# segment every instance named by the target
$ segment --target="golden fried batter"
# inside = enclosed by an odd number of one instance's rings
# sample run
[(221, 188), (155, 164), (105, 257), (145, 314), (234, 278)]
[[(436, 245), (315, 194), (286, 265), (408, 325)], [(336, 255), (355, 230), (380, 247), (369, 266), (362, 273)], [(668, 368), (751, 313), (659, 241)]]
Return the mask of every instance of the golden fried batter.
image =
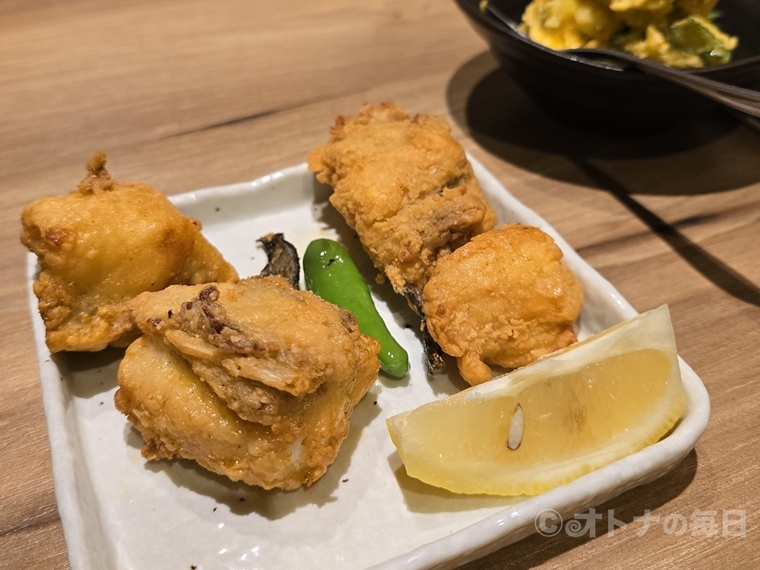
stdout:
[(106, 156), (98, 152), (87, 166), (88, 175), (69, 196), (43, 198), (35, 201), (23, 210), (21, 242), (37, 255), (41, 271), (33, 287), (39, 302), (39, 309), (46, 328), (46, 342), (51, 351), (98, 351), (109, 345), (126, 346), (137, 335), (125, 302), (144, 291), (155, 291), (176, 283), (192, 284), (213, 281), (236, 281), (236, 271), (202, 235), (200, 222), (182, 215), (160, 192), (142, 183), (116, 183), (105, 168)]
[(278, 433), (274, 428), (241, 419), (194, 373), (189, 363), (156, 336), (143, 336), (129, 346), (119, 369), (119, 388), (115, 395), (115, 405), (141, 433), (146, 443), (141, 453), (148, 460), (177, 457), (195, 460), (206, 469), (239, 481), (269, 489), (276, 487), (288, 490), (310, 485), (322, 476), (335, 459), (348, 432), (351, 412), (374, 380), (378, 369), (371, 373), (368, 359), (363, 363), (366, 367), (344, 382), (324, 384), (317, 392), (303, 397), (299, 413), (293, 415), (289, 429)]
[(492, 378), (491, 371), (486, 362), (509, 368), (523, 366), (544, 355), (569, 345), (577, 340), (573, 327), (583, 302), (582, 287), (574, 275), (561, 261), (562, 253), (549, 235), (534, 227), (512, 224), (481, 234), (455, 252), (439, 261), (423, 292), (425, 316), (430, 333), (446, 353), (456, 357), (460, 372), (466, 381), (475, 386)]
[(387, 276), (396, 292), (408, 295), (408, 289), (422, 290), (436, 261), (467, 242), (471, 237), (496, 226), (496, 215), (484, 197), (462, 147), (453, 139), (446, 121), (440, 117), (425, 115), (410, 116), (406, 111), (391, 103), (384, 103), (374, 107), (365, 105), (357, 117), (338, 117), (328, 143), (312, 151), (308, 159), (309, 167), (321, 182), (329, 184), (335, 188), (330, 201), (356, 232), (376, 267)]
[[(236, 284), (173, 286), (156, 293), (144, 293), (130, 302), (136, 323), (145, 334), (160, 336), (188, 360), (197, 374), (243, 419), (268, 425), (287, 424), (293, 409), (301, 406), (301, 396), (313, 393), (325, 383), (343, 382), (351, 377), (380, 351), (377, 341), (361, 334), (355, 319), (349, 312), (324, 301), (309, 291), (296, 291), (280, 276), (248, 278)], [(379, 364), (373, 363), (375, 380)]]
[(136, 321), (146, 335), (131, 345), (119, 369), (119, 388), (115, 397), (116, 405), (142, 433), (146, 443), (142, 453), (148, 459), (177, 456), (193, 459), (214, 472), (266, 488), (292, 489), (316, 481), (334, 460), (347, 433), (351, 412), (377, 378), (379, 342), (361, 334), (352, 315), (308, 292), (295, 290), (280, 276), (246, 278), (238, 283), (171, 287), (157, 293), (144, 293), (130, 302)]

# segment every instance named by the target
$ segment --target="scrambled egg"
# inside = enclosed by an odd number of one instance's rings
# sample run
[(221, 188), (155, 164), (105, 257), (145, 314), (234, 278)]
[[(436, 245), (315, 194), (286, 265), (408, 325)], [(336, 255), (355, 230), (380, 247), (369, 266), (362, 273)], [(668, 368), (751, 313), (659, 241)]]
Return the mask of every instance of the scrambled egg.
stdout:
[(736, 38), (721, 32), (708, 18), (717, 0), (533, 0), (527, 7), (523, 15), (523, 28), (532, 40), (553, 49), (567, 49), (583, 47), (623, 49), (641, 58), (653, 60), (673, 67), (690, 68), (728, 62), (738, 42)]

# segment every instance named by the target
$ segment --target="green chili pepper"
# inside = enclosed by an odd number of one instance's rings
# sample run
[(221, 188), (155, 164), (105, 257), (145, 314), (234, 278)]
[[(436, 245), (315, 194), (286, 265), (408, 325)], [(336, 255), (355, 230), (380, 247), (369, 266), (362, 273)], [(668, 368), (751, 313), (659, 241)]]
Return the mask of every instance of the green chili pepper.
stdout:
[(391, 335), (373, 303), (368, 287), (346, 249), (335, 241), (325, 238), (312, 241), (308, 246), (303, 256), (303, 268), (307, 288), (322, 298), (351, 312), (357, 320), (361, 333), (379, 340), (381, 348), (378, 356), (383, 372), (395, 378), (405, 377), (409, 370), (408, 354)]

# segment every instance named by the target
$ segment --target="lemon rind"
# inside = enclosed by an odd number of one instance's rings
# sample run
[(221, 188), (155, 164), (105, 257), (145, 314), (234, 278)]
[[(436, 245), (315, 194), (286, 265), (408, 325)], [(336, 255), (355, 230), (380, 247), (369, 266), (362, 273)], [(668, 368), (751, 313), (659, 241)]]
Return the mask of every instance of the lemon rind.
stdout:
[[(495, 462), (464, 461), (455, 463), (437, 462), (435, 457), (426, 457), (423, 450), (400, 437), (413, 410), (388, 418), (387, 423), (390, 434), (409, 475), (422, 481), (457, 493), (505, 495), (536, 495), (571, 481), (654, 444), (669, 432), (683, 414), (687, 404), (684, 390), (681, 381), (673, 331), (667, 306), (663, 306), (639, 315), (599, 334), (489, 382), (427, 405), (439, 405), (443, 402), (459, 399), (484, 399), (513, 396), (545, 376), (571, 374), (595, 362), (637, 350), (654, 348), (670, 356), (671, 374), (664, 393), (647, 415), (646, 420), (614, 436), (600, 448), (570, 459), (549, 462), (535, 466), (514, 468)], [(550, 470), (542, 473), (538, 470), (543, 467)], [(656, 334), (642, 334), (642, 328), (648, 333)]]

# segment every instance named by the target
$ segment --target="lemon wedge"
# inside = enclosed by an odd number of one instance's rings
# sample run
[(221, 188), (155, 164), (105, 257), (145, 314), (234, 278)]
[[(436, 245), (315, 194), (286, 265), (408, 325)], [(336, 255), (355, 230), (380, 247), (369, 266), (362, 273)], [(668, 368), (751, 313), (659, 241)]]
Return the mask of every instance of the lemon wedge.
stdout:
[(673, 331), (667, 306), (660, 306), (510, 373), (457, 394), (389, 418), (387, 424), (392, 439), (409, 475), (426, 483), (458, 493), (508, 495), (535, 495), (568, 482), (658, 441), (675, 425), (686, 408), (686, 397), (681, 380)]

